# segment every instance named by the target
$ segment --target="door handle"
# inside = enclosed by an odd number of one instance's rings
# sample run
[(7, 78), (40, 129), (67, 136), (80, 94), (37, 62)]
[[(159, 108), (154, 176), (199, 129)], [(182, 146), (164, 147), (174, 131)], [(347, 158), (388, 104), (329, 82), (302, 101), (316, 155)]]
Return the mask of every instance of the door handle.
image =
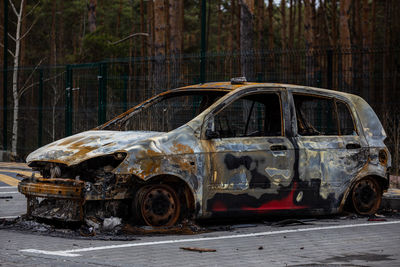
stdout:
[(357, 143), (350, 143), (346, 145), (346, 149), (357, 149), (361, 148), (361, 145)]
[(283, 145), (272, 145), (270, 148), (271, 151), (278, 151), (287, 150), (287, 147)]

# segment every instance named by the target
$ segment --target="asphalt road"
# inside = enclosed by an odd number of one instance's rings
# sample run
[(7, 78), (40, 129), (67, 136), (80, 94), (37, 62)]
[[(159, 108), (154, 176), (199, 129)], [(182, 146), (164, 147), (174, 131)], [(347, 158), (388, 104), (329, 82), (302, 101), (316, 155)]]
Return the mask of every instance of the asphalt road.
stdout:
[[(266, 266), (400, 266), (400, 214), (395, 214), (382, 221), (368, 221), (368, 218), (360, 218), (336, 216), (327, 218), (322, 217), (307, 221), (307, 224), (280, 226), (262, 221), (246, 222), (247, 226), (234, 221), (217, 223), (217, 228), (225, 228), (226, 224), (233, 226), (228, 230), (214, 230), (206, 233), (189, 235), (180, 235), (174, 234), (129, 236), (129, 241), (104, 240), (68, 236), (58, 237), (52, 236), (40, 230), (0, 229), (0, 266), (104, 266)], [(0, 180), (6, 183), (0, 186), (0, 217), (14, 217), (25, 212), (26, 200), (17, 191), (11, 180)], [(183, 247), (192, 247), (212, 250), (213, 252), (201, 252), (182, 250)], [(8, 172), (7, 177), (19, 180), (15, 172)], [(3, 168), (0, 173), (4, 175)]]

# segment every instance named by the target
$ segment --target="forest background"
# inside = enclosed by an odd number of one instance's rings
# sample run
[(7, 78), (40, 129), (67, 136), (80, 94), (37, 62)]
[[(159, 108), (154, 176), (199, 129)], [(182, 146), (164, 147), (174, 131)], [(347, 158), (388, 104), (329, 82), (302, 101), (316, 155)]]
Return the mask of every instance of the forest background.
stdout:
[(396, 172), (398, 173), (400, 141), (399, 94), (400, 38), (400, 1), (392, 0), (179, 0), (0, 0), (0, 45), (7, 45), (8, 51), (0, 50), (2, 92), (0, 96), (2, 133), (0, 138), (2, 149), (10, 151), (15, 159), (23, 159), (29, 152), (42, 145), (71, 134), (92, 128), (156, 93), (179, 86), (208, 81), (222, 81), (237, 76), (245, 76), (252, 81), (280, 82), (315, 86), (354, 93), (362, 96), (375, 108), (388, 134), (388, 144), (392, 152)]

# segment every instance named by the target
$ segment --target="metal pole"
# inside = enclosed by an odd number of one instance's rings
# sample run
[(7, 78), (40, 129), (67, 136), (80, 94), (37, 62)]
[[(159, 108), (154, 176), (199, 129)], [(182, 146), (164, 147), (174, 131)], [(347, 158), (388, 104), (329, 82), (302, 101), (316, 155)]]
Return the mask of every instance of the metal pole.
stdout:
[(72, 133), (72, 69), (70, 65), (66, 65), (66, 88), (65, 93), (66, 91), (65, 110), (65, 136), (70, 136)]
[(102, 64), (100, 63), (98, 67), (99, 72), (98, 77), (98, 83), (99, 81), (98, 88), (98, 125), (101, 125), (102, 123), (102, 117), (103, 99), (103, 95), (102, 88), (103, 90), (102, 83), (103, 78), (102, 71)]
[(206, 1), (208, 0), (202, 0), (201, 3), (201, 49), (200, 68), (200, 83), (205, 83), (206, 79), (206, 72), (205, 74), (206, 68), (206, 49), (207, 51), (206, 42)]
[(39, 93), (38, 112), (38, 147), (41, 147), (42, 145), (42, 138), (43, 120), (43, 69), (40, 69), (39, 72)]
[(328, 49), (330, 50), (327, 50), (327, 87), (328, 89), (332, 89), (333, 83), (332, 84), (333, 80), (333, 53), (332, 49)]
[(125, 75), (123, 81), (124, 79), (123, 94), (123, 112), (127, 111), (127, 94), (128, 80), (128, 76)]
[(107, 78), (107, 63), (100, 63), (99, 68), (99, 76), (98, 74), (99, 84), (98, 95), (99, 99), (98, 116), (98, 123), (99, 125), (103, 124), (106, 120), (107, 99), (107, 90), (106, 86)]
[(4, 57), (3, 68), (3, 149), (7, 151), (7, 115), (8, 111), (7, 110), (7, 72), (8, 50), (8, 1), (5, 0), (3, 1), (4, 5), (4, 37), (4, 54), (3, 59)]

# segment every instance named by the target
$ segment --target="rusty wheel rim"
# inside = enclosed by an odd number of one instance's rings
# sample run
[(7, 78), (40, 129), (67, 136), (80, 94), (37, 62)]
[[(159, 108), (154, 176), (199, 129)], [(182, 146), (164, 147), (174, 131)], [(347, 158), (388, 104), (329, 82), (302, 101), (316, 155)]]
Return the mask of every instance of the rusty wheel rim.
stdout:
[(366, 215), (370, 215), (376, 213), (380, 205), (381, 199), (381, 191), (378, 183), (374, 180), (370, 178), (366, 178), (361, 180), (356, 183), (353, 189), (352, 198), (353, 206), (355, 210), (358, 214)]
[(174, 190), (170, 187), (166, 185), (150, 185), (147, 189), (142, 196), (141, 204), (141, 211), (142, 217), (144, 221), (147, 225), (154, 226), (170, 226), (174, 225), (177, 221), (179, 217), (180, 213), (180, 204), (177, 195)]

